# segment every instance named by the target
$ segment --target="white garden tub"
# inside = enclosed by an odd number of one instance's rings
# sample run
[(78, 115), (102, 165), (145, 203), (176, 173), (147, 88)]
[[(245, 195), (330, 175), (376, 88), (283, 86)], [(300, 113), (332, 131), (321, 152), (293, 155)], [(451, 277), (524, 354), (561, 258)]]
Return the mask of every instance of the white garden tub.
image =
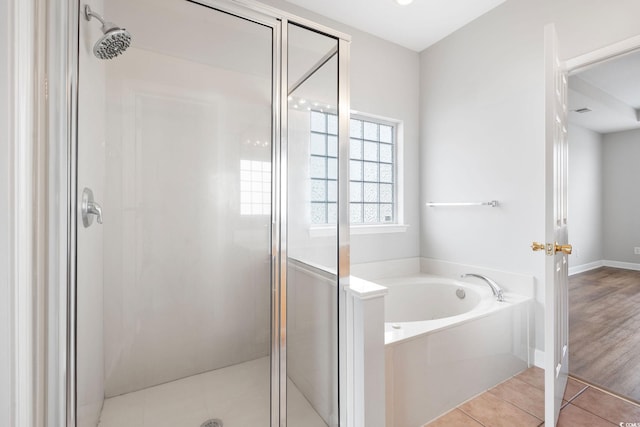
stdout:
[(484, 281), (474, 278), (457, 280), (424, 274), (374, 281), (388, 288), (388, 294), (385, 299), (386, 415), (386, 427), (410, 427), (421, 426), (477, 394), (505, 380), (528, 367), (530, 310), (532, 298), (506, 293), (504, 302), (498, 302), (488, 285)]

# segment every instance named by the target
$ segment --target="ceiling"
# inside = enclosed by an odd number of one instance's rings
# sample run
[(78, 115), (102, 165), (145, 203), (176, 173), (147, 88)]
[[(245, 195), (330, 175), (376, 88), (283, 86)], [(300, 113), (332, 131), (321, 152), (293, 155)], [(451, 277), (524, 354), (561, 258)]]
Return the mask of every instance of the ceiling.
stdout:
[(393, 0), (286, 0), (286, 1), (379, 37), (419, 52), (423, 50), (507, 0), (415, 0), (410, 5), (400, 6)]
[[(570, 122), (602, 134), (640, 128), (640, 52), (634, 52), (596, 65), (569, 78), (569, 95), (568, 99), (569, 117)], [(580, 113), (575, 111), (586, 107), (591, 111)]]

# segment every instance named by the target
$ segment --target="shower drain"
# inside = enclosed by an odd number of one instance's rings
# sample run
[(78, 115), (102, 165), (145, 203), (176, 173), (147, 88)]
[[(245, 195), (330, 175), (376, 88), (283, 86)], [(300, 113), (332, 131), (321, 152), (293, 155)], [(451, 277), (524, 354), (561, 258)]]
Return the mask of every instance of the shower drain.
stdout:
[(201, 426), (199, 427), (221, 427), (223, 426), (223, 422), (219, 419), (210, 419), (201, 424)]

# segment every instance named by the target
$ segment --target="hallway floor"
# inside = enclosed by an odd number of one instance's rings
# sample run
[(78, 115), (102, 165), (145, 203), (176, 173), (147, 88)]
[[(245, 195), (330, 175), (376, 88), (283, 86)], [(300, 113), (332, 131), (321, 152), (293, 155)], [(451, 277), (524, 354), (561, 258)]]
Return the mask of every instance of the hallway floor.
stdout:
[[(425, 425), (431, 427), (535, 427), (544, 425), (544, 370), (533, 367), (466, 402), (439, 418)], [(565, 402), (560, 414), (558, 427), (606, 427), (619, 426), (623, 423), (640, 423), (640, 406), (605, 392), (570, 377), (564, 398)]]
[(609, 267), (602, 267), (569, 277), (569, 367), (571, 375), (640, 403), (640, 354), (637, 350), (640, 336), (640, 271), (629, 270)]

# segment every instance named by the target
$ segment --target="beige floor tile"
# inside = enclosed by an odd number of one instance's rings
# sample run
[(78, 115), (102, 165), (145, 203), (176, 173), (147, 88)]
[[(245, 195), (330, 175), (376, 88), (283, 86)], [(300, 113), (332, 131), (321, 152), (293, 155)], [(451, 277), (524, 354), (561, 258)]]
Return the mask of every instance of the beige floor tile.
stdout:
[(599, 416), (617, 425), (622, 422), (629, 423), (640, 423), (640, 406), (638, 406), (590, 387), (572, 401), (572, 404)]
[(544, 390), (544, 370), (535, 366), (532, 367), (515, 376), (517, 378), (537, 388)]
[(544, 420), (544, 391), (536, 387), (517, 378), (513, 378), (503, 383), (488, 391), (489, 393), (514, 405), (524, 410), (538, 418), (540, 421)]
[(522, 427), (536, 427), (542, 422), (532, 415), (501, 399), (489, 393), (484, 393), (459, 407), (459, 408), (468, 415), (481, 423), (482, 425), (490, 427), (511, 427), (515, 426)]
[(482, 425), (458, 409), (454, 409), (454, 410), (427, 424), (422, 427), (482, 427)]
[(611, 427), (613, 424), (593, 414), (571, 404), (569, 404), (561, 410), (559, 419), (556, 427)]

